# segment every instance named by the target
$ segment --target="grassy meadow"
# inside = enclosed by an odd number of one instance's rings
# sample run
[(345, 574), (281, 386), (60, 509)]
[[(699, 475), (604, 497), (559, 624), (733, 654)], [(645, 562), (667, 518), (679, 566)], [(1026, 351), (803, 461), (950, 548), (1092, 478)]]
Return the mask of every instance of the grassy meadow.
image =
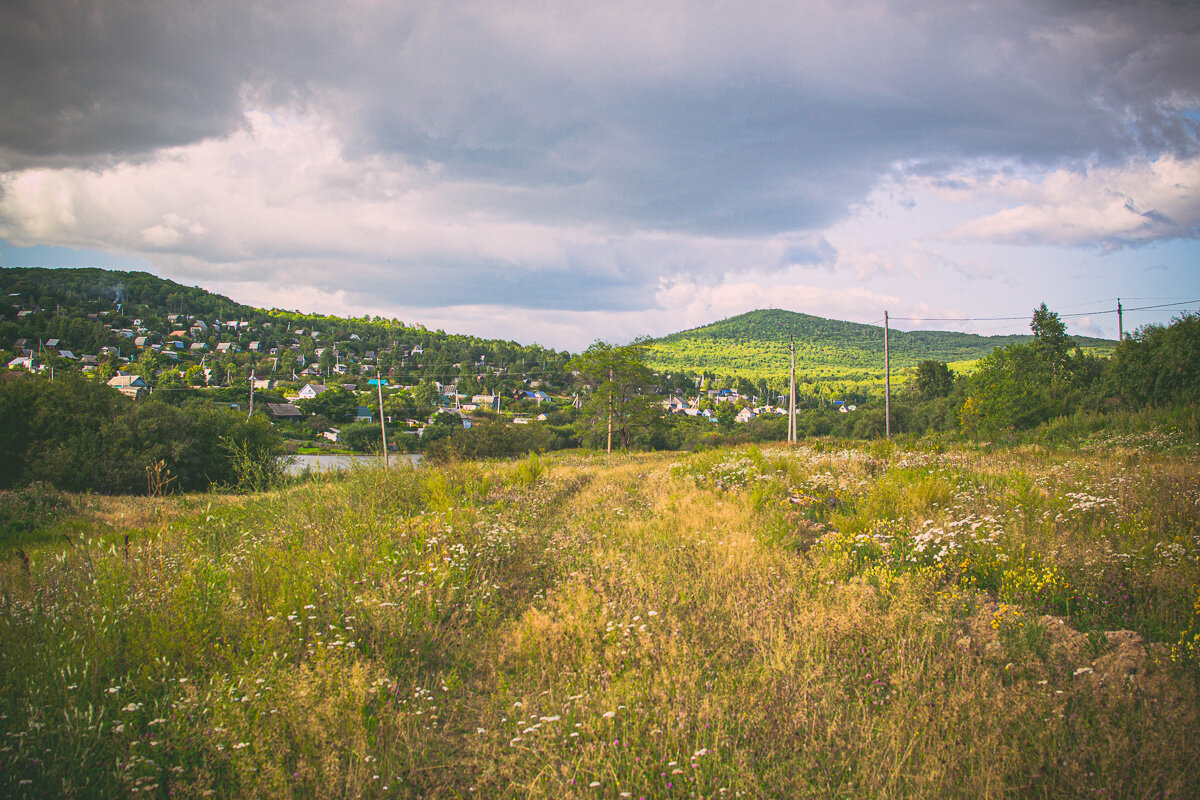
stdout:
[(27, 491), (6, 496), (10, 526), (0, 558), (0, 797), (565, 798), (1190, 798), (1200, 794), (1200, 459), (1144, 437), (1071, 452), (1034, 447), (808, 444), (795, 447), (612, 456), (574, 453), (509, 462), (355, 471), (246, 497), (105, 498)]

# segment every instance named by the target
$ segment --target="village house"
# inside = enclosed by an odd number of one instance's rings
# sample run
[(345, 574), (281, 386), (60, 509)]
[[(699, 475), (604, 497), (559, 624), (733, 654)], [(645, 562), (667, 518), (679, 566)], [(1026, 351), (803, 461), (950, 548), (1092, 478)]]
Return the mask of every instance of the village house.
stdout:
[(123, 394), (136, 400), (140, 399), (149, 393), (149, 387), (140, 375), (123, 372), (119, 372), (108, 380), (107, 384)]
[(299, 421), (303, 418), (303, 412), (295, 405), (291, 403), (266, 403), (267, 413), (270, 418), (278, 420)]
[(300, 399), (313, 399), (329, 389), (326, 385), (309, 383), (300, 389), (297, 396)]
[(672, 397), (662, 403), (664, 410), (674, 414), (683, 412), (689, 405), (679, 397)]

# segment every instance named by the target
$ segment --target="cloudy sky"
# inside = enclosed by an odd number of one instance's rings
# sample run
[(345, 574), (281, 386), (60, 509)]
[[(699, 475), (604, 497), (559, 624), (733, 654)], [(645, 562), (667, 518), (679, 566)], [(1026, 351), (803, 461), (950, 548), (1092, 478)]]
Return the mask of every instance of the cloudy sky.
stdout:
[[(890, 313), (897, 327), (1017, 333), (1033, 308), (1044, 300), (1079, 333), (1116, 337), (1116, 297), (1129, 309), (1200, 299), (1200, 5), (1190, 2), (847, 0), (731, 3), (723, 0), (378, 1), (374, 0), (10, 0), (0, 6), (0, 265), (134, 267), (255, 305), (348, 315), (377, 314), (446, 329), (576, 350), (593, 341), (669, 333), (757, 308), (774, 307), (870, 323)], [(1193, 304), (1128, 312), (1126, 327), (1164, 320)]]

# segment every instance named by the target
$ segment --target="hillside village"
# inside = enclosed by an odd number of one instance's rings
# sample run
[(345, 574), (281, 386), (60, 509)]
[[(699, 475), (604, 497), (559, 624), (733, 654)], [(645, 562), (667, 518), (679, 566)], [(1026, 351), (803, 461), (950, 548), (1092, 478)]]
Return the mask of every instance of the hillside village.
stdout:
[[(48, 375), (74, 370), (101, 380), (138, 402), (155, 393), (167, 401), (198, 396), (242, 410), (259, 412), (292, 431), (294, 439), (340, 444), (345, 425), (378, 422), (381, 403), (387, 422), (419, 436), (436, 415), (468, 428), (480, 416), (502, 416), (517, 424), (564, 421), (563, 414), (581, 403), (568, 352), (454, 335), (379, 319), (350, 319), (254, 309), (225, 301), (225, 313), (170, 311), (143, 301), (128, 290), (104, 297), (103, 292), (55, 291), (39, 283), (10, 281), (0, 306), (0, 352), (8, 369)], [(764, 414), (779, 415), (785, 410), (760, 401), (752, 386), (718, 386), (711, 376), (655, 375), (664, 412), (715, 421), (720, 404), (728, 404), (734, 421), (744, 423)]]

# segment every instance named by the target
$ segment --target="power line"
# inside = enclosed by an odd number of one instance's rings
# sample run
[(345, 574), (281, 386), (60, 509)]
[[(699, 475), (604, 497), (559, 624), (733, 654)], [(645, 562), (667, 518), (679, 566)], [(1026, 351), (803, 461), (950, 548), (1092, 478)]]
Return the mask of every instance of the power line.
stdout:
[[(941, 322), (994, 321), (1023, 321), (1029, 319), (1029, 314), (1018, 316), (979, 317), (973, 318), (945, 318), (915, 317), (909, 318), (893, 317), (889, 319), (896, 320), (926, 322), (936, 321)], [(1196, 304), (1200, 303), (1200, 299), (1191, 300), (1136, 307), (1125, 307), (1123, 311), (1135, 311), (1156, 309)], [(1107, 309), (1090, 312), (1085, 312), (1057, 315), (1061, 318), (1092, 316), (1104, 314), (1114, 314), (1118, 313), (1116, 309)]]

